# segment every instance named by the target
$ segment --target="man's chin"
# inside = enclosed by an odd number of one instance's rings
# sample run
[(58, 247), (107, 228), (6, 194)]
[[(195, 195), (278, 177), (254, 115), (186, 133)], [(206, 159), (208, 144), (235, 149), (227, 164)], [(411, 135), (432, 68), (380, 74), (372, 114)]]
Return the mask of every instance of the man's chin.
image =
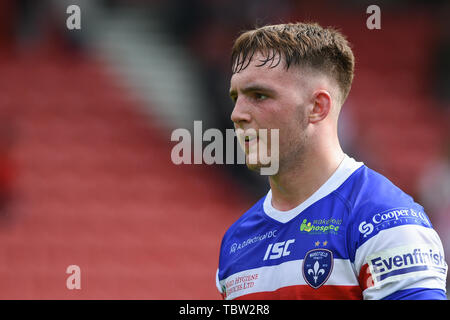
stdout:
[(248, 169), (252, 171), (257, 172), (262, 175), (272, 176), (278, 173), (279, 165), (278, 161), (273, 159), (272, 159), (267, 163), (262, 163), (259, 158), (254, 157), (254, 155), (250, 156), (247, 153), (246, 158), (246, 165)]
[(247, 160), (249, 160), (247, 156), (246, 161), (246, 165), (249, 170), (257, 172), (261, 172), (262, 167), (263, 168), (267, 168), (271, 167), (271, 163), (266, 164), (262, 164), (259, 160), (255, 162), (256, 161), (251, 162)]
[(258, 163), (259, 164), (249, 164), (247, 161), (246, 165), (249, 170), (254, 171), (259, 173), (261, 170), (262, 165)]
[(249, 170), (259, 172), (262, 166), (258, 158), (257, 153), (246, 153), (246, 165)]

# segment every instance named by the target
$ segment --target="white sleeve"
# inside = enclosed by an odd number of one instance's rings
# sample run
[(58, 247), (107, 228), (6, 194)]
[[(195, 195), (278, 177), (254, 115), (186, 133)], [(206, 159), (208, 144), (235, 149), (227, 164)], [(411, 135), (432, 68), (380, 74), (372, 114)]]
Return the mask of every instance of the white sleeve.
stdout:
[(418, 225), (407, 224), (382, 230), (365, 242), (356, 250), (355, 259), (355, 268), (359, 274), (360, 285), (362, 286), (364, 299), (381, 299), (400, 290), (413, 289), (437, 289), (446, 290), (447, 265), (445, 261), (443, 248), (439, 237), (434, 229)]

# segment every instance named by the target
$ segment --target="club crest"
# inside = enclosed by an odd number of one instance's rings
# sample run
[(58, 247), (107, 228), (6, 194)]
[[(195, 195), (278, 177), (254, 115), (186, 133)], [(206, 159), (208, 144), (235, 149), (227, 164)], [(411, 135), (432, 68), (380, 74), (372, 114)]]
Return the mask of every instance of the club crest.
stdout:
[(334, 262), (333, 259), (333, 255), (331, 251), (327, 249), (314, 249), (307, 252), (303, 261), (302, 271), (304, 279), (312, 288), (317, 289), (325, 283), (328, 279), (331, 274), (333, 267)]

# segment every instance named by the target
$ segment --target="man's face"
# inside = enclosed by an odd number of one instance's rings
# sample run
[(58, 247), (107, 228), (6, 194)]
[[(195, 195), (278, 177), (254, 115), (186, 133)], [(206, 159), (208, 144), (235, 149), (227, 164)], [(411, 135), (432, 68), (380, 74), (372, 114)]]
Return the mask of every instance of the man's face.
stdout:
[[(302, 155), (305, 149), (307, 136), (306, 129), (308, 124), (307, 105), (311, 103), (310, 98), (311, 89), (308, 83), (306, 75), (302, 75), (300, 68), (292, 66), (287, 71), (283, 62), (273, 68), (269, 67), (270, 63), (263, 66), (258, 66), (264, 57), (260, 54), (255, 54), (248, 67), (233, 75), (231, 79), (230, 95), (235, 104), (231, 119), (234, 123), (238, 138), (246, 154), (247, 166), (253, 170), (259, 170), (262, 165), (260, 159), (254, 164), (249, 163), (249, 157), (257, 152), (257, 147), (266, 147), (270, 156), (271, 144), (271, 129), (279, 129), (279, 169), (302, 160)], [(239, 129), (245, 130), (253, 129), (258, 133), (256, 137), (251, 136), (249, 141), (244, 141), (243, 137), (239, 135)], [(260, 129), (268, 129), (267, 139), (262, 135), (258, 134)]]

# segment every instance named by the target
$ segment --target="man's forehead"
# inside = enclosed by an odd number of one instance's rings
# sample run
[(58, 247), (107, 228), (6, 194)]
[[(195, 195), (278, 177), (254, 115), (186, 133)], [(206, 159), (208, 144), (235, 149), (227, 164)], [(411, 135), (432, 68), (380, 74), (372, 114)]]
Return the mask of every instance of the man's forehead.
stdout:
[(266, 57), (260, 53), (253, 56), (250, 62), (247, 67), (234, 73), (231, 78), (231, 87), (238, 86), (248, 83), (252, 82), (265, 83), (278, 83), (284, 81), (293, 76), (291, 68), (286, 69), (285, 64), (281, 61), (278, 65), (276, 60), (275, 63), (268, 62), (264, 64), (261, 63), (266, 60)]
[(284, 56), (279, 52), (275, 50), (269, 49), (264, 50), (259, 50), (252, 52), (243, 52), (237, 56), (237, 58), (233, 62), (232, 68), (233, 72), (238, 72), (246, 68), (250, 65), (275, 67), (279, 65), (286, 65)]
[(235, 61), (235, 65), (233, 67), (233, 72), (239, 73), (241, 71), (245, 70), (249, 68), (263, 68), (265, 67), (270, 69), (274, 69), (278, 68), (286, 70), (286, 65), (284, 57), (280, 53), (271, 52), (265, 53), (258, 51), (246, 57), (245, 58), (241, 56)]

